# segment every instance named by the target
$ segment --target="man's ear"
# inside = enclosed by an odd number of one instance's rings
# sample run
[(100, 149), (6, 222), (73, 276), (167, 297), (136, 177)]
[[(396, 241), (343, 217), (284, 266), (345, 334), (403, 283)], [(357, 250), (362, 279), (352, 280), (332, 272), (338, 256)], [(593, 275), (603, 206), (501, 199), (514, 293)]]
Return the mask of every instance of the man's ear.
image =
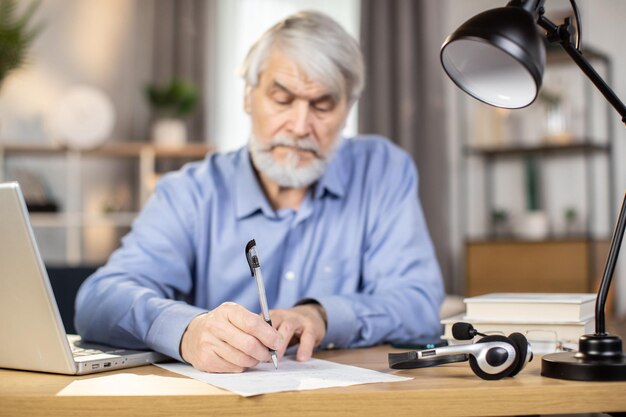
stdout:
[(249, 114), (251, 113), (251, 99), (252, 89), (249, 85), (245, 87), (243, 106), (244, 104), (244, 111)]

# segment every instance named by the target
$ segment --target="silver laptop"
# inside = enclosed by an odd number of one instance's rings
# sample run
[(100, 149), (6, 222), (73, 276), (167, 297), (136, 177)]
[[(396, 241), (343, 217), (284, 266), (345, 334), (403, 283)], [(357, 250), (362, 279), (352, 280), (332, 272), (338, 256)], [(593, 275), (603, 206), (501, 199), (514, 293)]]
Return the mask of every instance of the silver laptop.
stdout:
[(128, 350), (82, 342), (79, 336), (66, 334), (47, 273), (37, 248), (24, 199), (18, 183), (0, 183), (0, 368), (6, 368), (68, 374), (85, 374), (144, 365), (169, 358), (156, 352)]

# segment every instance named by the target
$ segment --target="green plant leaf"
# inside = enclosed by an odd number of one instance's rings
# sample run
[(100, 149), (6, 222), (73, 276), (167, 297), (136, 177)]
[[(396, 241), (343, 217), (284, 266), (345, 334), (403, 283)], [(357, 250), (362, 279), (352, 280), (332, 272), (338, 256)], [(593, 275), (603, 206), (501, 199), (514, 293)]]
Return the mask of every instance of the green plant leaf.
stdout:
[(35, 39), (43, 29), (43, 24), (32, 26), (32, 20), (41, 3), (41, 0), (36, 0), (29, 3), (24, 12), (19, 16), (17, 16), (17, 0), (0, 0), (0, 83), (12, 71), (24, 65), (27, 61), (27, 55), (28, 51)]
[(177, 79), (173, 79), (170, 83), (164, 86), (150, 85), (146, 86), (144, 90), (145, 96), (148, 102), (156, 113), (160, 116), (181, 118), (191, 113), (194, 109), (197, 103), (198, 95), (196, 87), (190, 83)]

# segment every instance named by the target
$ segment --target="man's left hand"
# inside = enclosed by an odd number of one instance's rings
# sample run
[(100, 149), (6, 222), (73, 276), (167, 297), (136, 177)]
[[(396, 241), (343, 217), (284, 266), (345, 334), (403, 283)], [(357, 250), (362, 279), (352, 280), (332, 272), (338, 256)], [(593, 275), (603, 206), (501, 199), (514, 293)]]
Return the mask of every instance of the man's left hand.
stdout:
[(306, 361), (310, 359), (314, 350), (321, 342), (325, 336), (326, 330), (325, 313), (322, 306), (318, 304), (302, 304), (289, 309), (283, 309), (271, 310), (270, 315), (274, 326), (283, 337), (285, 343), (281, 349), (277, 352), (281, 358), (288, 347), (299, 343), (296, 358), (299, 361)]

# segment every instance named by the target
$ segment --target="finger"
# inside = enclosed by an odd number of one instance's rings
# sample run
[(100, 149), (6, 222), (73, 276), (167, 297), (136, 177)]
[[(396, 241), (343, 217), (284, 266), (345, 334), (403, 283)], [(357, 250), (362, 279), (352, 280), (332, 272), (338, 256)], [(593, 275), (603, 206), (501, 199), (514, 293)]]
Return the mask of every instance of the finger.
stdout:
[(259, 340), (252, 336), (244, 333), (238, 330), (237, 332), (232, 334), (226, 342), (233, 348), (238, 350), (244, 354), (253, 358), (259, 362), (269, 362), (271, 359), (268, 347), (262, 344)]
[(195, 368), (199, 369), (206, 372), (225, 373), (242, 373), (245, 369), (227, 361), (218, 355), (215, 351), (211, 350), (212, 351), (206, 351), (202, 356), (202, 358), (198, 364), (193, 364)]
[(263, 345), (258, 339), (251, 335), (245, 333), (228, 321), (217, 321), (212, 324), (211, 333), (222, 342), (226, 344), (248, 356), (253, 358), (258, 361), (268, 362), (271, 358), (267, 346)]
[(272, 321), (273, 326), (279, 334), (283, 342), (280, 348), (276, 349), (275, 350), (279, 360), (284, 356), (285, 346), (285, 335), (283, 331), (281, 331), (281, 327), (284, 325), (285, 319), (283, 312), (285, 310), (270, 310)]
[(249, 356), (233, 347), (223, 340), (234, 333), (241, 333), (241, 331), (231, 324), (218, 309), (200, 318), (201, 324), (199, 332), (195, 333), (196, 338), (192, 340), (191, 348), (188, 347), (188, 352), (187, 360), (199, 369), (214, 371), (229, 372), (240, 372), (251, 366), (258, 364), (258, 360)]
[(283, 320), (279, 325), (277, 329), (281, 335), (283, 339), (283, 343), (280, 349), (278, 350), (279, 358), (283, 357), (286, 350), (289, 346), (293, 337), (296, 333), (297, 329), (297, 323), (293, 320)]
[(298, 347), (296, 359), (299, 361), (308, 361), (311, 357), (314, 349), (316, 345), (316, 337), (314, 332), (308, 329), (306, 329), (302, 334), (300, 338), (300, 346)]
[[(222, 359), (227, 362), (240, 368), (247, 369), (256, 366), (260, 361), (253, 357), (248, 355), (245, 353), (225, 342), (220, 340), (216, 344), (214, 352)], [(269, 352), (267, 355), (269, 361)]]
[(283, 342), (279, 333), (272, 327), (260, 316), (251, 312), (240, 305), (232, 304), (226, 311), (228, 320), (235, 326), (243, 332), (252, 336), (259, 340), (262, 344), (269, 348), (276, 350), (280, 349)]

